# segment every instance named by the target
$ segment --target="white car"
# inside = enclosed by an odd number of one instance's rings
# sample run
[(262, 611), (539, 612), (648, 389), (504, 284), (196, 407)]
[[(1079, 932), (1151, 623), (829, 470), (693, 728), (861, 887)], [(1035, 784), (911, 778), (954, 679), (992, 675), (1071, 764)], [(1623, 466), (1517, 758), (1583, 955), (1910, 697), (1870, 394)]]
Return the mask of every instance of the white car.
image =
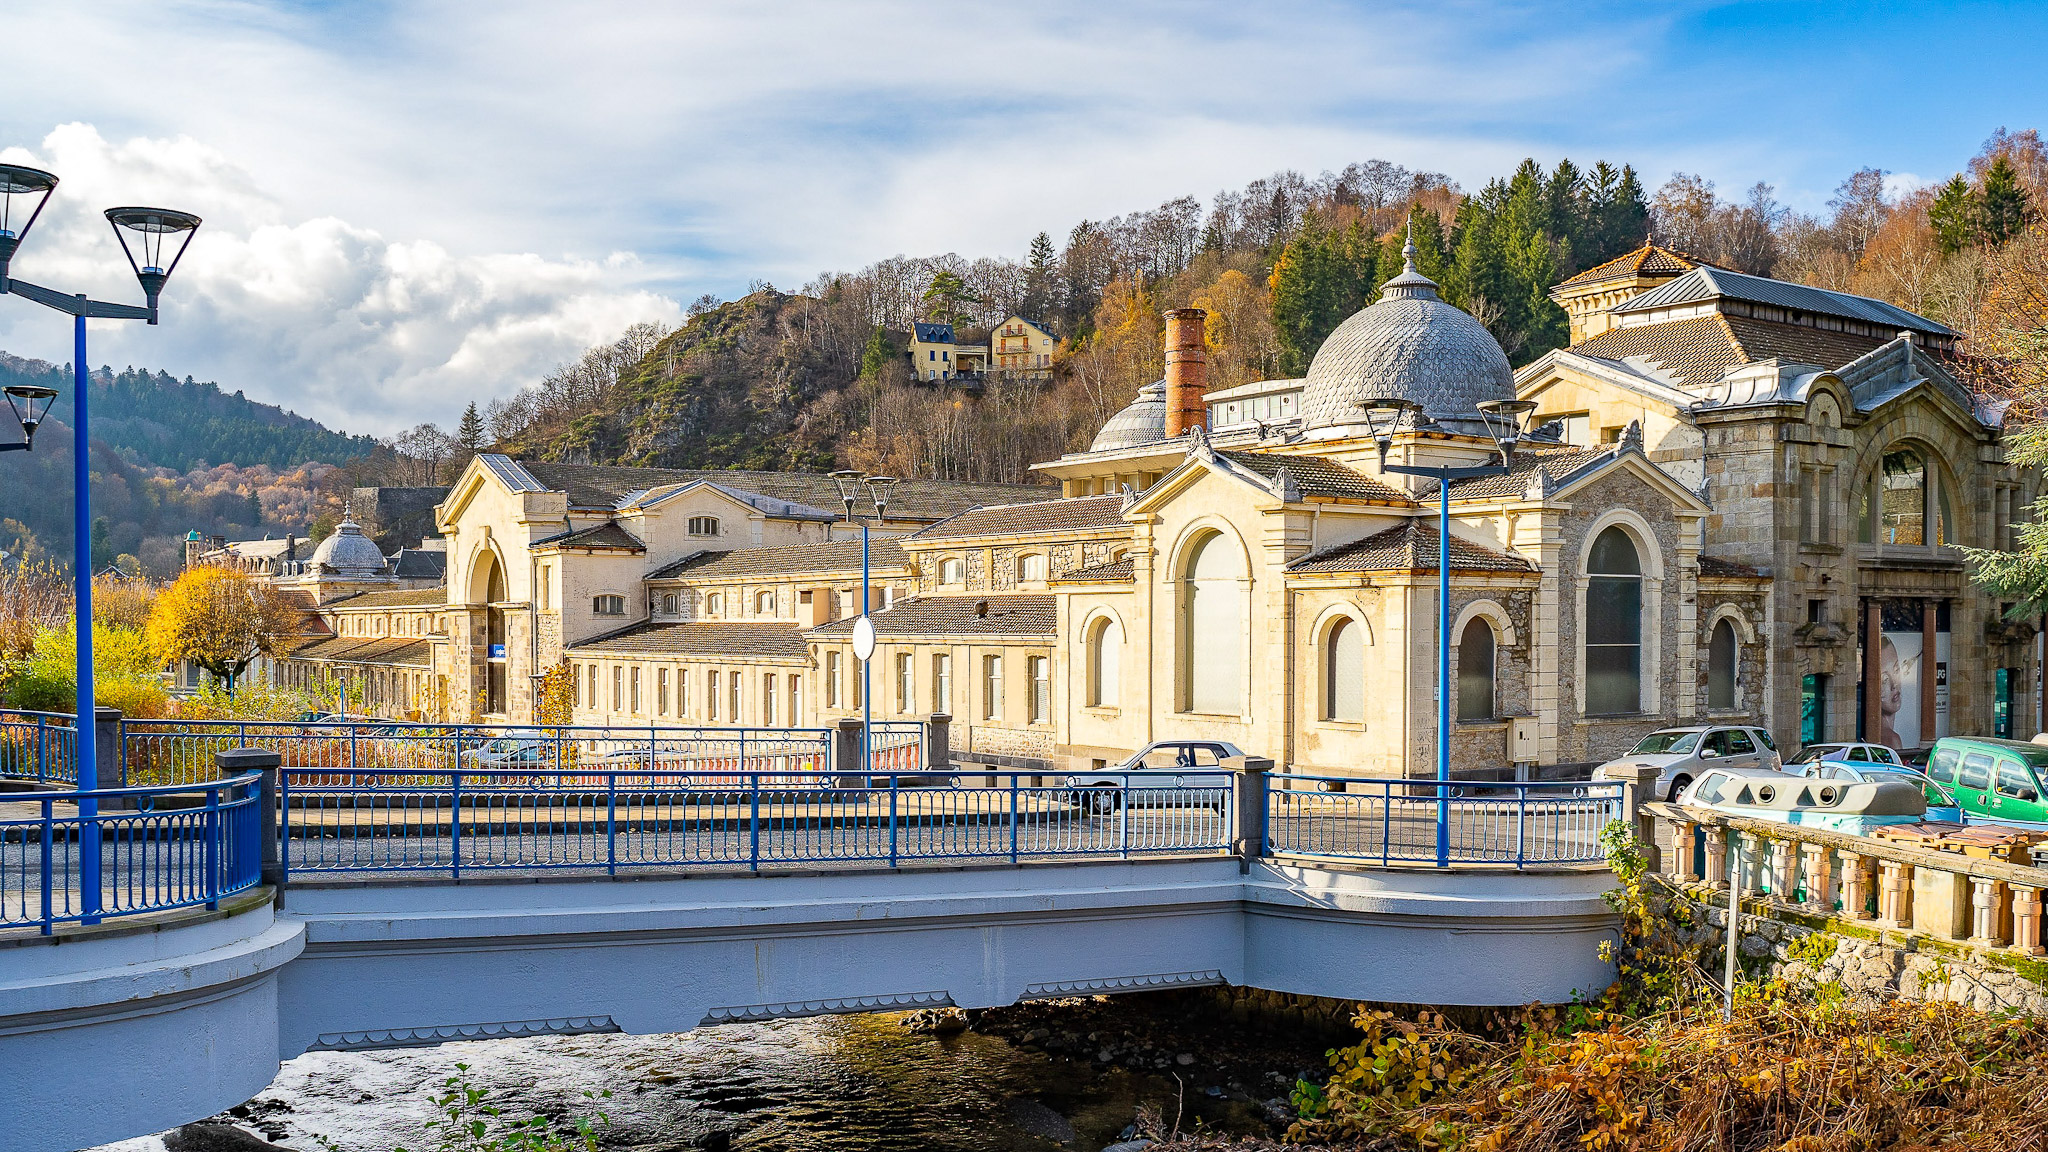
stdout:
[(1797, 772), (1793, 766), (1812, 763), (1824, 760), (1898, 768), (1908, 767), (1897, 751), (1884, 745), (1852, 742), (1833, 742), (1808, 745), (1786, 761), (1786, 771)]
[[(1214, 793), (1231, 788), (1231, 772), (1224, 761), (1246, 755), (1236, 745), (1222, 741), (1196, 740), (1170, 740), (1151, 743), (1119, 764), (1105, 769), (1067, 776), (1065, 785), (1073, 790), (1072, 800), (1088, 811), (1101, 813), (1114, 812), (1128, 794), (1132, 804), (1171, 804), (1184, 800), (1221, 805)], [(1154, 793), (1150, 789), (1201, 789), (1200, 794)]]
[(1782, 772), (1782, 761), (1768, 732), (1759, 727), (1702, 725), (1661, 729), (1643, 738), (1628, 754), (1595, 767), (1591, 778), (1596, 781), (1611, 781), (1608, 769), (1626, 766), (1644, 766), (1659, 770), (1651, 794), (1672, 802), (1708, 767), (1725, 768), (1741, 773), (1755, 771)]

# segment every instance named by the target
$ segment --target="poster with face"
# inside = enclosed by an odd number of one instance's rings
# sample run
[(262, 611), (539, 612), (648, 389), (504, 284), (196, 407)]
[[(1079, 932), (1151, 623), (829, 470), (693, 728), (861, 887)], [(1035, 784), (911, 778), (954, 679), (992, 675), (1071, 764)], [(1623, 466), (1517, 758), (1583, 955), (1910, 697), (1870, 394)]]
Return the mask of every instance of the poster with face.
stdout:
[(1897, 750), (1920, 745), (1920, 711), (1922, 664), (1922, 634), (1917, 631), (1882, 632), (1879, 656), (1879, 730), (1874, 736), (1874, 740)]

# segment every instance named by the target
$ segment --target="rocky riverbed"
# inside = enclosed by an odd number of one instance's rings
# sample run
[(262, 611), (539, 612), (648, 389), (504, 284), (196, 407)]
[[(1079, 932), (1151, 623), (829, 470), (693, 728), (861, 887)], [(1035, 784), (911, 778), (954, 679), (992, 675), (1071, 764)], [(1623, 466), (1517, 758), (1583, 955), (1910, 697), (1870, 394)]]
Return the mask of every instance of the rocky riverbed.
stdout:
[(1291, 1118), (1285, 1102), (1297, 1075), (1320, 1075), (1329, 1038), (1318, 1020), (1253, 1020), (1207, 992), (1033, 1003), (979, 1012), (844, 1017), (721, 1027), (663, 1036), (589, 1036), (479, 1042), (373, 1053), (313, 1053), (293, 1059), (265, 1092), (212, 1123), (107, 1147), (106, 1152), (322, 1152), (377, 1152), (434, 1146), (424, 1127), (435, 1115), (431, 1097), (453, 1076), (482, 1089), (509, 1117), (603, 1115), (601, 1147), (666, 1152), (706, 1149), (765, 1152), (1093, 1152), (1173, 1135), (1272, 1136)]

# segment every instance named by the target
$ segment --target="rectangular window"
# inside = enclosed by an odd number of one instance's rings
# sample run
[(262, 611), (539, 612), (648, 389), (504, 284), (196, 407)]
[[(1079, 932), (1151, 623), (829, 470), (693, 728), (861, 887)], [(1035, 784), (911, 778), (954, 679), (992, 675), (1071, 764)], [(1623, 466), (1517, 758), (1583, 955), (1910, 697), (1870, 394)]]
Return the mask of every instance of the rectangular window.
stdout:
[(687, 717), (693, 714), (690, 692), (690, 674), (688, 668), (678, 669), (676, 676), (676, 691), (677, 711), (678, 717)]
[(793, 726), (803, 722), (801, 679), (800, 675), (792, 674), (788, 676), (788, 723)]
[(763, 675), (762, 686), (761, 724), (765, 727), (775, 725), (776, 681), (775, 673), (768, 673)]
[(716, 671), (707, 672), (707, 719), (714, 722), (719, 721), (720, 686), (720, 673)]
[(537, 592), (537, 607), (544, 610), (550, 602), (550, 566), (543, 564), (538, 569), (539, 586)]
[(841, 708), (842, 691), (841, 684), (841, 654), (837, 651), (828, 651), (825, 655), (826, 669), (826, 705), (830, 708)]
[(598, 687), (598, 666), (594, 664), (586, 665), (588, 694), (587, 707), (594, 709), (599, 708)]
[(739, 672), (735, 671), (728, 674), (729, 698), (730, 707), (729, 712), (730, 722), (736, 725), (743, 723), (742, 716), (742, 679)]
[(612, 666), (611, 711), (621, 711), (623, 696), (622, 698), (623, 666)]
[(1049, 661), (1045, 656), (1035, 656), (1027, 658), (1027, 667), (1031, 683), (1030, 723), (1048, 723), (1051, 716)]
[(932, 655), (932, 711), (951, 715), (950, 654), (942, 652)]
[(990, 654), (983, 657), (984, 688), (982, 718), (986, 720), (1000, 720), (1003, 714), (1003, 694), (1002, 657), (998, 654)]
[(915, 694), (914, 685), (913, 654), (905, 652), (896, 654), (896, 710), (899, 714), (910, 713), (915, 710)]
[(574, 696), (574, 703), (576, 707), (586, 707), (583, 676), (576, 666), (572, 665), (571, 679)]
[(669, 698), (669, 669), (663, 668), (657, 670), (656, 685), (656, 709), (657, 715), (668, 716)]
[(636, 715), (641, 713), (641, 667), (633, 666), (630, 670), (630, 707), (629, 711)]

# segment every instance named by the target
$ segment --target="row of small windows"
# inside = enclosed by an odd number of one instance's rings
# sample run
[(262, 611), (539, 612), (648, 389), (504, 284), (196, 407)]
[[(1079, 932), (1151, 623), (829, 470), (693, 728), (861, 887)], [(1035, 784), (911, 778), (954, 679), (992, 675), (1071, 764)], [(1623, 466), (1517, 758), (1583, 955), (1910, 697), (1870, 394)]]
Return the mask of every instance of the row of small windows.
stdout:
[[(644, 677), (641, 665), (610, 665), (608, 679), (603, 678), (599, 663), (584, 664), (581, 675), (574, 676), (576, 707), (597, 710), (606, 709), (604, 689), (609, 688), (609, 711), (659, 717), (671, 716), (737, 724), (745, 721), (743, 689), (748, 674), (739, 670), (702, 672), (698, 679), (698, 693), (693, 693), (692, 669), (652, 668), (651, 686)], [(802, 676), (761, 671), (758, 682), (758, 693), (751, 698), (758, 712), (754, 719), (761, 726), (798, 722), (802, 716)], [(652, 687), (644, 696), (643, 687)]]
[[(1045, 581), (1049, 573), (1047, 554), (1034, 552), (1018, 556), (1014, 562), (1015, 578), (1021, 582)], [(942, 584), (955, 585), (965, 583), (964, 561), (956, 556), (940, 559), (938, 567), (938, 581)]]

